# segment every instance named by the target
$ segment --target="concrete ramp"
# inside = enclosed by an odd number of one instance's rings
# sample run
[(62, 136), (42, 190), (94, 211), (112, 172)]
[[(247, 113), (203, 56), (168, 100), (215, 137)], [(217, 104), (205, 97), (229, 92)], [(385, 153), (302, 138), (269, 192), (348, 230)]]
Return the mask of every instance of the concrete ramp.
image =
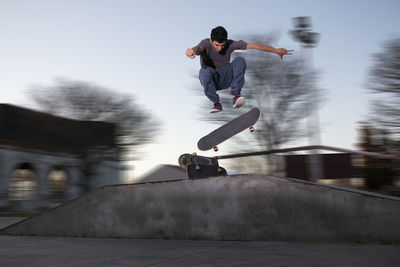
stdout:
[(258, 175), (237, 175), (195, 180), (187, 180), (153, 183), (111, 186), (107, 186), (85, 196), (1, 230), (1, 235), (24, 235), (121, 238), (146, 238), (208, 240), (240, 240), (346, 242), (387, 242), (400, 243), (400, 198), (367, 193), (363, 191), (348, 190), (315, 184), (297, 180)]

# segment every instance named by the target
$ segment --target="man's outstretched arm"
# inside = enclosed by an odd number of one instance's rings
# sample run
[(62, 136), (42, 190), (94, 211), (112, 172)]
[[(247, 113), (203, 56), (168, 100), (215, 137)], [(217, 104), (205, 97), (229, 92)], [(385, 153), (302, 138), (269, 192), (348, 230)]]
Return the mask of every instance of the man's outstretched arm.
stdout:
[(293, 50), (289, 50), (282, 48), (276, 48), (266, 45), (259, 43), (247, 43), (247, 49), (256, 49), (262, 51), (264, 51), (277, 54), (283, 59), (283, 55), (288, 55), (292, 54), (291, 52), (295, 51)]
[(194, 58), (202, 52), (202, 48), (200, 46), (196, 46), (192, 48), (187, 48), (186, 50), (186, 54), (188, 57), (193, 59)]

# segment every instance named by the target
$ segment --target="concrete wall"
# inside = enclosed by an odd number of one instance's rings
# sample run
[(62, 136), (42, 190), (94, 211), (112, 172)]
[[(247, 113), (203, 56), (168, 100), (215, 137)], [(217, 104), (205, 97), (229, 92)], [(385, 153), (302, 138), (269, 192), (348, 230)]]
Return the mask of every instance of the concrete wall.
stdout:
[(108, 186), (40, 215), (31, 218), (2, 230), (0, 234), (89, 237), (139, 238), (234, 240), (267, 240), (341, 242), (400, 242), (400, 198), (369, 194), (365, 192), (344, 190), (296, 180), (257, 175), (241, 175), (210, 178), (206, 179), (128, 185)]

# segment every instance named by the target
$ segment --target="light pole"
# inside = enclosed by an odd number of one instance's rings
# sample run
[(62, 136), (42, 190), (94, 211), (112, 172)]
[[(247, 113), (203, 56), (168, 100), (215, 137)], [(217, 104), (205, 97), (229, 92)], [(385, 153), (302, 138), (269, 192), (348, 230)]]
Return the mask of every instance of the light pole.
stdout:
[[(311, 17), (297, 17), (292, 19), (294, 25), (294, 29), (288, 32), (293, 39), (301, 44), (303, 55), (306, 50), (310, 51), (308, 60), (304, 59), (305, 62), (309, 62), (309, 65), (307, 69), (308, 73), (312, 72), (313, 66), (312, 53), (311, 49), (316, 47), (320, 38), (321, 34), (315, 32), (311, 32), (312, 26)], [(321, 145), (321, 141), (319, 125), (318, 102), (314, 100), (315, 110), (310, 110), (308, 103), (305, 106), (305, 110), (307, 118), (308, 135), (309, 145)], [(310, 180), (315, 182), (319, 179), (323, 178), (323, 169), (321, 156), (317, 150), (312, 150), (308, 160)], [(310, 77), (308, 74), (306, 77)]]
[(301, 43), (303, 47), (308, 48), (315, 48), (320, 38), (321, 33), (311, 32), (312, 28), (312, 26), (311, 17), (297, 17), (292, 19), (295, 28), (289, 32), (293, 39), (296, 41)]

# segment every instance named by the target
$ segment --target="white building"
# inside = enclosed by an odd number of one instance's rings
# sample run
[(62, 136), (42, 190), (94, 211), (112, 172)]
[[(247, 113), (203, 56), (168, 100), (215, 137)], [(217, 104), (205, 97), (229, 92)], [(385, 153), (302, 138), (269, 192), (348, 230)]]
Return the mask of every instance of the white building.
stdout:
[(142, 176), (137, 182), (138, 183), (159, 182), (165, 181), (178, 180), (187, 179), (187, 176), (186, 171), (183, 170), (178, 166), (166, 164), (161, 164), (147, 173)]
[(81, 194), (98, 188), (104, 185), (120, 183), (119, 172), (118, 150), (115, 143), (114, 125), (110, 123), (72, 120), (7, 104), (0, 104), (0, 210), (26, 210), (47, 208), (77, 197)]

